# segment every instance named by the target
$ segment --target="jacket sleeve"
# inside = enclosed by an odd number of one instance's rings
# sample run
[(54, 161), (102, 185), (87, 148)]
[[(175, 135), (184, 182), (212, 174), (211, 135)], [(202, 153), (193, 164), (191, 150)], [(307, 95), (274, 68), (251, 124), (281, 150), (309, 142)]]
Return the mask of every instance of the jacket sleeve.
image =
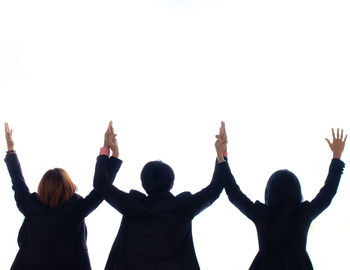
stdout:
[[(115, 177), (117, 173), (120, 168), (122, 161), (114, 157), (109, 158), (106, 156), (102, 159), (100, 155), (97, 159), (95, 170), (95, 174), (94, 178), (103, 179), (107, 182), (111, 184), (114, 182)], [(83, 200), (81, 204), (81, 210), (84, 217), (88, 215), (97, 208), (103, 199), (94, 188)], [(108, 170), (107, 173), (102, 170)], [(106, 163), (107, 167), (103, 164)]]
[(12, 189), (14, 190), (15, 194), (15, 198), (17, 205), (18, 209), (24, 214), (25, 214), (26, 206), (26, 202), (28, 199), (30, 195), (29, 189), (28, 188), (23, 177), (21, 167), (16, 153), (11, 153), (6, 155), (5, 160), (12, 182)]
[(325, 184), (316, 196), (310, 203), (309, 206), (311, 214), (311, 219), (315, 218), (330, 205), (331, 202), (337, 191), (341, 176), (345, 165), (344, 162), (338, 159), (332, 159), (329, 169), (329, 172), (325, 182)]
[[(99, 156), (97, 163), (102, 162), (102, 166), (96, 169), (96, 171), (93, 184), (95, 189), (100, 196), (105, 200), (113, 207), (121, 213), (124, 214), (130, 203), (130, 195), (120, 190), (116, 187), (109, 181), (107, 181), (108, 177), (101, 177), (103, 171), (107, 172), (107, 170), (105, 162), (106, 156)], [(122, 161), (118, 159), (115, 161), (118, 162), (120, 168)], [(110, 173), (108, 170), (108, 174)]]
[(222, 191), (224, 186), (224, 182), (222, 176), (222, 170), (227, 162), (225, 161), (220, 163), (216, 161), (215, 167), (212, 179), (209, 185), (200, 191), (194, 194), (189, 197), (189, 206), (192, 216), (194, 216), (198, 214), (213, 203), (219, 196)]
[(257, 208), (255, 204), (241, 191), (234, 178), (230, 170), (228, 163), (226, 163), (223, 169), (223, 176), (225, 179), (225, 190), (228, 197), (231, 203), (235, 205), (241, 212), (249, 218), (249, 219), (254, 220), (256, 213)]

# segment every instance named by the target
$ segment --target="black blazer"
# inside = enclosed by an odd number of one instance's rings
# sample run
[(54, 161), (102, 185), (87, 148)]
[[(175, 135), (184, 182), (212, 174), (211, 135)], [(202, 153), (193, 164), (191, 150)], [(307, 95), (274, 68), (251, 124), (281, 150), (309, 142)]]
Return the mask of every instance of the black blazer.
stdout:
[[(132, 270), (191, 270), (199, 268), (193, 244), (191, 222), (194, 217), (204, 209), (210, 205), (217, 199), (223, 188), (221, 173), (223, 167), (223, 163), (218, 163), (215, 167), (213, 178), (210, 184), (205, 188), (199, 192), (193, 195), (189, 192), (185, 192), (175, 196), (168, 192), (146, 195), (137, 191), (133, 190), (128, 193), (123, 192), (102, 178), (95, 178), (94, 186), (96, 190), (106, 201), (123, 215), (119, 231), (111, 250), (105, 269)], [(105, 156), (98, 158), (106, 160)]]
[[(91, 269), (86, 243), (87, 233), (84, 218), (92, 212), (103, 200), (94, 189), (89, 195), (84, 198), (75, 193), (68, 202), (54, 208), (50, 208), (39, 201), (35, 192), (30, 194), (29, 190), (25, 183), (16, 153), (6, 155), (5, 161), (12, 180), (16, 203), (18, 208), (23, 214), (26, 217), (19, 232), (18, 239), (19, 250), (10, 270), (21, 270), (25, 269), (48, 270), (62, 269), (69, 270), (82, 270)], [(108, 181), (112, 182), (120, 166), (115, 158), (107, 159), (109, 170), (109, 177)], [(104, 174), (99, 174), (101, 165), (98, 158), (95, 171), (95, 180), (106, 175)]]
[(317, 216), (329, 206), (336, 193), (344, 166), (344, 163), (338, 159), (333, 159), (330, 165), (329, 172), (324, 186), (312, 201), (304, 201), (299, 207), (289, 214), (282, 214), (272, 209), (266, 205), (257, 201), (254, 203), (243, 194), (231, 173), (227, 163), (223, 164), (226, 181), (225, 188), (230, 201), (244, 214), (255, 223), (257, 231), (259, 244), (259, 251), (250, 267), (250, 270), (308, 270), (313, 269), (312, 265), (306, 250), (306, 244), (308, 231), (311, 223)]

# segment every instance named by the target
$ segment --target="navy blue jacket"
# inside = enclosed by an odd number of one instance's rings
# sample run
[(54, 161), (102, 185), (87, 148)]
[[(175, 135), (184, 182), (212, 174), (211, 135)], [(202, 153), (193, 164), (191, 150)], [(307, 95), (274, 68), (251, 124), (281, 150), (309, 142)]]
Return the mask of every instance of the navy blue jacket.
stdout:
[[(10, 270), (26, 270), (30, 269), (43, 270), (86, 270), (91, 269), (86, 243), (87, 233), (84, 218), (92, 212), (103, 200), (94, 189), (84, 198), (75, 193), (69, 201), (54, 208), (51, 208), (45, 205), (38, 200), (36, 193), (30, 193), (28, 188), (25, 183), (17, 156), (14, 152), (6, 155), (5, 161), (12, 180), (13, 188), (18, 209), (21, 211), (25, 218), (18, 236), (19, 250)], [(119, 168), (117, 160), (113, 158), (108, 159), (106, 156), (109, 170), (109, 179), (100, 179), (107, 182), (112, 182)], [(98, 158), (96, 165), (94, 180), (107, 176), (101, 170), (101, 165)]]
[[(192, 219), (199, 213), (214, 202), (222, 191), (223, 187), (221, 172), (224, 162), (216, 164), (212, 181), (206, 188), (193, 195), (189, 192), (185, 192), (175, 196), (168, 192), (146, 195), (140, 192), (133, 190), (128, 193), (123, 192), (108, 182), (103, 180), (108, 177), (95, 179), (94, 186), (97, 192), (113, 207), (123, 215), (118, 234), (111, 249), (105, 270), (177, 270), (198, 270), (199, 268), (194, 248), (192, 236)], [(98, 157), (102, 159), (107, 159), (104, 157)]]
[[(297, 208), (288, 213), (282, 213), (273, 209), (258, 201), (254, 203), (241, 191), (230, 171), (228, 163), (224, 164), (224, 172), (226, 180), (225, 189), (230, 201), (245, 215), (254, 222), (257, 230), (259, 245), (259, 251), (250, 267), (250, 270), (309, 270), (313, 269), (312, 265), (306, 250), (307, 235), (311, 222), (323, 211), (329, 206), (336, 193), (344, 166), (344, 163), (338, 159), (333, 159), (330, 165), (329, 172), (324, 186), (317, 195), (311, 202), (307, 201), (302, 202)], [(235, 269), (233, 265), (232, 269)]]

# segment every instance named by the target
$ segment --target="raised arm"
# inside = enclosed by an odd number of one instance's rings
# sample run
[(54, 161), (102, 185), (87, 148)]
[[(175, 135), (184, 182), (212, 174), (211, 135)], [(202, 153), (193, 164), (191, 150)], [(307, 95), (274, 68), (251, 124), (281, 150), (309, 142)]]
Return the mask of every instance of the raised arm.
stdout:
[(330, 204), (337, 191), (344, 165), (343, 161), (340, 160), (345, 144), (347, 138), (347, 134), (343, 139), (343, 130), (341, 130), (341, 134), (339, 134), (339, 129), (337, 129), (337, 135), (336, 137), (332, 128), (332, 135), (333, 139), (332, 144), (328, 138), (326, 140), (333, 154), (333, 158), (330, 165), (329, 172), (325, 184), (314, 199), (310, 202), (311, 216), (312, 219), (316, 218), (319, 214), (327, 208)]
[(21, 167), (14, 148), (14, 143), (12, 137), (13, 130), (9, 128), (8, 123), (5, 123), (5, 134), (7, 145), (8, 150), (6, 155), (5, 160), (12, 182), (12, 188), (15, 193), (15, 198), (17, 205), (18, 209), (25, 215), (25, 201), (30, 195), (29, 189), (26, 185), (22, 172)]
[[(107, 158), (100, 155), (97, 160), (96, 170), (93, 184), (95, 189), (102, 198), (106, 200), (109, 204), (123, 214), (127, 211), (127, 207), (130, 203), (127, 203), (130, 195), (122, 191), (117, 188), (109, 181), (106, 180), (109, 179), (110, 175), (106, 178), (100, 176), (107, 172), (109, 174), (114, 173), (110, 170), (107, 171), (105, 165), (98, 167), (99, 161)], [(110, 131), (105, 137), (105, 147), (111, 149), (112, 153), (112, 158), (118, 165), (120, 167), (122, 162), (119, 158), (119, 149), (118, 145), (112, 124), (110, 122)]]
[(235, 205), (240, 211), (250, 219), (254, 220), (254, 219), (256, 215), (256, 206), (240, 189), (235, 180), (235, 179), (230, 170), (228, 163), (227, 163), (223, 170), (222, 174), (225, 179), (225, 190), (228, 197), (231, 203)]
[(226, 133), (225, 126), (224, 122), (221, 122), (221, 126), (219, 131), (219, 135), (216, 135), (215, 147), (217, 154), (217, 158), (213, 175), (211, 183), (206, 187), (200, 191), (196, 193), (191, 196), (190, 203), (193, 216), (196, 215), (209, 206), (218, 198), (223, 189), (224, 183), (222, 175), (222, 171), (224, 167), (226, 162), (224, 156), (226, 152), (227, 146), (227, 138)]
[[(121, 161), (118, 158), (118, 152), (115, 148), (112, 155), (109, 159), (109, 147), (108, 142), (112, 135), (113, 131), (112, 122), (110, 122), (104, 137), (104, 147), (101, 148), (99, 157), (97, 158), (95, 169), (95, 173), (94, 178), (102, 178), (106, 181), (112, 184), (119, 169), (121, 165)], [(84, 199), (81, 204), (82, 216), (86, 216), (92, 212), (101, 203), (103, 199), (94, 188)], [(106, 162), (102, 159), (107, 159), (106, 163), (108, 173), (109, 174), (105, 175), (104, 168), (105, 164), (100, 164)], [(104, 155), (104, 158), (99, 158)]]
[(234, 177), (231, 172), (231, 171), (227, 161), (222, 170), (222, 176), (225, 180), (224, 179), (225, 185), (225, 190), (228, 197), (232, 204), (233, 204), (245, 215), (250, 219), (254, 219), (255, 215), (255, 211), (256, 207), (254, 203), (242, 192), (236, 182)]

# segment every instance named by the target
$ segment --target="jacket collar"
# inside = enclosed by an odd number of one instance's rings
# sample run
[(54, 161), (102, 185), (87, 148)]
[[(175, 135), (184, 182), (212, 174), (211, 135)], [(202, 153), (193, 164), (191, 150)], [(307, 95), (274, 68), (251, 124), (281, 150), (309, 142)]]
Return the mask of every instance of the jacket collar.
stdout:
[(167, 192), (154, 193), (148, 194), (148, 197), (151, 198), (161, 198), (159, 199), (168, 198), (172, 198), (175, 196), (169, 191), (165, 191)]

